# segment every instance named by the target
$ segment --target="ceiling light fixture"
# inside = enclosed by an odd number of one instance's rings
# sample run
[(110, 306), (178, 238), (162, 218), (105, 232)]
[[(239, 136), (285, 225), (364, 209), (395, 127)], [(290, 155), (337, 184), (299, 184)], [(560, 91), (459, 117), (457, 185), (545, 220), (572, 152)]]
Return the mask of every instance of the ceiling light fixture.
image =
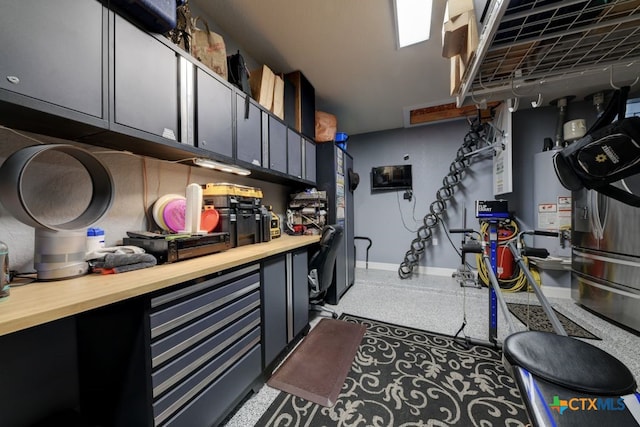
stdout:
[(213, 160), (204, 158), (194, 158), (193, 163), (197, 166), (221, 171), (229, 173), (232, 173), (243, 176), (247, 176), (251, 173), (249, 170), (236, 166), (227, 164)]
[(401, 48), (428, 40), (430, 35), (432, 8), (432, 0), (394, 0), (396, 23), (398, 38), (398, 46)]

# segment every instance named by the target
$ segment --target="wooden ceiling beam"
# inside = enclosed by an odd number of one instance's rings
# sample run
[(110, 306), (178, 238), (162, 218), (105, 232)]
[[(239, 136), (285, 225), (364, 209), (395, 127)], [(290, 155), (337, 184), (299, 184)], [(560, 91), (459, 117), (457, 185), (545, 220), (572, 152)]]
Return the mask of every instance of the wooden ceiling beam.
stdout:
[(432, 122), (455, 119), (458, 118), (476, 116), (480, 113), (480, 117), (482, 121), (491, 119), (491, 110), (501, 103), (498, 101), (487, 103), (487, 108), (479, 110), (476, 105), (470, 105), (457, 108), (455, 103), (446, 104), (430, 107), (420, 108), (410, 111), (410, 125), (414, 125)]

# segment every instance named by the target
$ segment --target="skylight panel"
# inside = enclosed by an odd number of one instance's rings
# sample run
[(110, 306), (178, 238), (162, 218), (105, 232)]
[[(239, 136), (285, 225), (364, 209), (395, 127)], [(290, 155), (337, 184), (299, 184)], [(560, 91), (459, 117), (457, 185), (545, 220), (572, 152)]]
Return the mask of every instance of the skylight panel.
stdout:
[(429, 39), (430, 34), (432, 7), (432, 0), (394, 0), (396, 17), (396, 24), (398, 35), (398, 44), (400, 48), (422, 42)]

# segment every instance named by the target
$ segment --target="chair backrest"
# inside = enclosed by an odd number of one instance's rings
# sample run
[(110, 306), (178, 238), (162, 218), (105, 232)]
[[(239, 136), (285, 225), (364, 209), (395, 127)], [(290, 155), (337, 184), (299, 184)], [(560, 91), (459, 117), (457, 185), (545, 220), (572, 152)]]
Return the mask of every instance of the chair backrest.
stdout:
[(326, 291), (332, 283), (335, 262), (339, 243), (342, 241), (343, 229), (340, 225), (326, 225), (323, 229), (319, 249), (312, 257), (309, 263), (309, 271), (316, 270), (318, 277), (319, 291)]

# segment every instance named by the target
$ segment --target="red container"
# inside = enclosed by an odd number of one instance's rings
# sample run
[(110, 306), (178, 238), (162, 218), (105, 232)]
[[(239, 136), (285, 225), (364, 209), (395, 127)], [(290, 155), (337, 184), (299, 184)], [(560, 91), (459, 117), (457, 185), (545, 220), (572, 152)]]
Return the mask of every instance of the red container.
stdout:
[(513, 277), (515, 267), (515, 263), (513, 255), (508, 247), (504, 246), (498, 246), (497, 251), (497, 278), (500, 280), (509, 279)]

